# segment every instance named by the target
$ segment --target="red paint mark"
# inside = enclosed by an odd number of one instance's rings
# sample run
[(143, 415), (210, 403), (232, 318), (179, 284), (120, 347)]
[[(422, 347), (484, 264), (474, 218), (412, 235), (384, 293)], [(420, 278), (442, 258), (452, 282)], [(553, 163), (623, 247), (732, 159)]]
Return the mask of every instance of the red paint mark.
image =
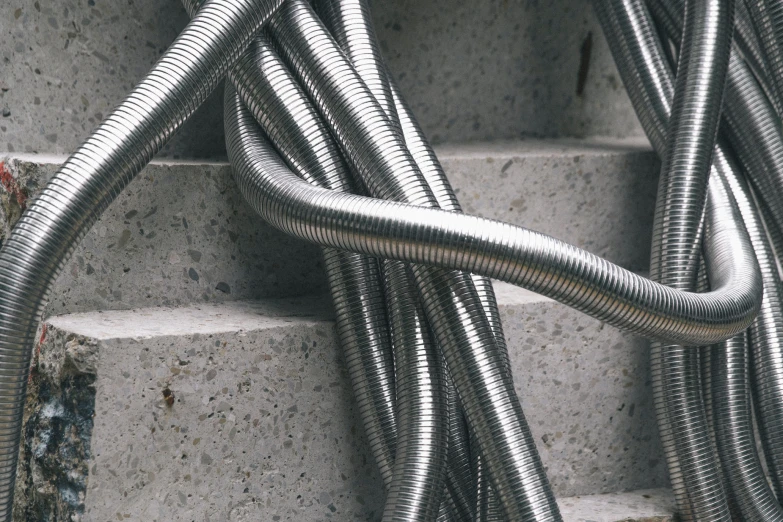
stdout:
[(27, 195), (25, 190), (20, 186), (18, 182), (11, 173), (10, 169), (6, 166), (4, 162), (0, 162), (0, 183), (10, 195), (14, 196), (19, 206), (24, 210), (26, 206)]
[(47, 325), (45, 322), (42, 326), (42, 332), (35, 349), (35, 353), (33, 361), (28, 378), (28, 384), (31, 384), (32, 380), (34, 376), (40, 355), (41, 349), (47, 333)]

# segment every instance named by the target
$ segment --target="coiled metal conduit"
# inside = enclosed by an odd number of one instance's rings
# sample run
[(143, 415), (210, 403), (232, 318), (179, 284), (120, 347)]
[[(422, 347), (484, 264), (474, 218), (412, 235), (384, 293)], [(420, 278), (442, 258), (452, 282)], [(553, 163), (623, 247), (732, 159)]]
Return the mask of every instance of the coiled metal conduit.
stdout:
[[(368, 27), (368, 10), (355, 11), (359, 22), (350, 32), (332, 25), (345, 48), (359, 50), (371, 43), (368, 54), (356, 53), (351, 64), (304, 0), (288, 0), (269, 25), (275, 45), (332, 132), (361, 187), (392, 202), (344, 193), (352, 189), (343, 163), (311, 106), (298, 113), (295, 102), (307, 99), (298, 90), (292, 100), (279, 90), (265, 97), (257, 90), (261, 76), (270, 89), (296, 84), (286, 71), (279, 82), (262, 63), (273, 63), (285, 71), (276, 55), (272, 62), (263, 59), (273, 50), (262, 34), (231, 75), (239, 90), (228, 87), (226, 108), (227, 145), (241, 190), (262, 217), (283, 231), (324, 246), (341, 338), (374, 451), (385, 479), (427, 462), (416, 490), (424, 493), (417, 507), (391, 497), (384, 518), (389, 520), (430, 520), (437, 515), (446, 474), (446, 424), (460, 418), (452, 394), (445, 400), (446, 378), (425, 322), (429, 320), (457, 387), (482, 462), (475, 472), (488, 475), (507, 520), (559, 520), (560, 517), (514, 391), (496, 305), (487, 277), (496, 277), (559, 300), (606, 322), (666, 343), (709, 344), (742, 334), (761, 306), (762, 276), (766, 284), (770, 273), (760, 273), (753, 248), (759, 249), (753, 227), (749, 239), (741, 220), (753, 208), (747, 196), (739, 211), (728, 194), (730, 181), (710, 182), (704, 208), (704, 264), (713, 290), (696, 294), (647, 281), (597, 257), (524, 228), (456, 213), (460, 210), (442, 170), (412, 116), (388, 78)], [(144, 81), (68, 161), (25, 214), (0, 252), (0, 373), (11, 377), (0, 388), (0, 496), (9, 517), (23, 396), (33, 337), (50, 286), (76, 244), (100, 213), (198, 106), (281, 2), (218, 0), (209, 1)], [(705, 7), (692, 28), (710, 27), (703, 47), (688, 42), (688, 17), (682, 54), (693, 51), (695, 57), (718, 59), (695, 62), (709, 87), (703, 91), (682, 87), (682, 98), (693, 93), (696, 112), (706, 109), (694, 135), (686, 132), (665, 149), (676, 159), (677, 150), (698, 152), (696, 163), (684, 169), (707, 174), (722, 87), (720, 47), (731, 39), (726, 37), (725, 19), (707, 16), (727, 3), (710, 0), (692, 2)], [(725, 373), (711, 380), (715, 432), (735, 434), (748, 428), (743, 372)], [(659, 254), (663, 267), (670, 258), (675, 271), (685, 258), (684, 282), (672, 275), (674, 285), (691, 288), (695, 276), (703, 184), (693, 178), (688, 215), (681, 219), (692, 229), (687, 254), (654, 249), (654, 271)], [(395, 433), (393, 381), (379, 273), (373, 257), (388, 259), (385, 279), (397, 361), (399, 430)], [(442, 520), (456, 514), (464, 500), (464, 477), (454, 487), (440, 511)], [(741, 461), (749, 439), (725, 439), (725, 470)], [(668, 98), (643, 94), (665, 112), (646, 116), (662, 137), (666, 135)], [(741, 361), (734, 348), (711, 354), (710, 363)], [(289, 170), (263, 136), (254, 115), (301, 180)], [(743, 474), (731, 492), (758, 483), (758, 475)], [(402, 448), (421, 448), (427, 453), (394, 456), (397, 436)], [(678, 210), (670, 203), (683, 195), (671, 189), (658, 206)], [(352, 19), (351, 10), (334, 10), (331, 22)], [(465, 471), (469, 451), (466, 447), (454, 456)], [(320, 128), (311, 134), (298, 125), (306, 119)], [(748, 55), (756, 56), (753, 39), (746, 37)], [(408, 444), (407, 439), (426, 437), (427, 444)], [(754, 494), (743, 505), (752, 514)], [(362, 7), (364, 3), (351, 0), (340, 5)], [(193, 14), (199, 0), (187, 0)]]

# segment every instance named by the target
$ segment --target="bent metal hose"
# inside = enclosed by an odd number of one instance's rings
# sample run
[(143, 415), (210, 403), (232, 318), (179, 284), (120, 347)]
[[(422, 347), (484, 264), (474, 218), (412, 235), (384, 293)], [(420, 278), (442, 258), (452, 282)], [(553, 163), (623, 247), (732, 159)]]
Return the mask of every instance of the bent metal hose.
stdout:
[(24, 400), (34, 338), (50, 288), (78, 243), (107, 207), (208, 96), (260, 27), (281, 4), (283, 0), (211, 0), (168, 49), (147, 75), (64, 164), (22, 216), (0, 251), (0, 414), (0, 520), (10, 520)]
[[(461, 399), (469, 426), (477, 433), (478, 448), (506, 516), (513, 520), (560, 520), (559, 512), (514, 387), (506, 361), (497, 349), (495, 338), (470, 274), (427, 266), (411, 266), (427, 316)], [(281, 54), (321, 112), (355, 173), (373, 196), (437, 209), (437, 202), (405, 145), (403, 138), (308, 3), (303, 0), (289, 0), (270, 21), (270, 31), (281, 49)]]
[[(336, 46), (302, 0), (289, 0), (272, 25), (283, 53), (308, 91), (328, 95), (314, 98), (350, 162), (373, 193), (410, 202), (387, 201), (343, 193), (311, 185), (290, 172), (257, 129), (257, 124), (236, 97), (226, 109), (226, 137), (239, 186), (256, 211), (276, 228), (302, 239), (341, 251), (411, 263), (423, 301), (480, 444), (481, 456), (506, 514), (514, 520), (559, 520), (559, 515), (536, 454), (517, 451), (529, 434), (498, 344), (471, 276), (452, 272), (458, 270), (501, 279), (555, 299), (610, 324), (660, 341), (681, 344), (710, 344), (735, 336), (749, 325), (761, 306), (762, 277), (739, 213), (723, 184), (709, 182), (704, 215), (704, 255), (713, 291), (696, 294), (652, 282), (554, 238), (518, 226), (409, 203), (438, 204), (409, 154), (392, 159), (380, 144), (376, 128), (357, 128), (356, 114), (343, 114), (339, 110), (355, 108), (356, 98), (341, 99), (340, 79), (358, 90), (360, 100), (375, 100), (353, 70), (333, 52)], [(0, 518), (10, 519), (22, 410), (34, 335), (51, 286), (77, 244), (95, 220), (209, 94), (282, 0), (209, 0), (145, 78), (62, 167), (24, 214), (0, 251), (0, 481)], [(402, 161), (409, 170), (412, 190), (405, 187), (390, 172), (371, 175), (376, 165)], [(393, 128), (376, 101), (369, 105), (386, 131)], [(431, 351), (424, 351), (426, 373), (437, 366)], [(502, 386), (501, 394), (487, 400), (490, 381)], [(437, 504), (434, 500), (424, 511), (434, 514)], [(399, 140), (392, 150), (405, 151)], [(483, 406), (501, 397), (484, 412)], [(426, 382), (439, 380), (433, 373)], [(442, 488), (428, 498), (436, 499)]]

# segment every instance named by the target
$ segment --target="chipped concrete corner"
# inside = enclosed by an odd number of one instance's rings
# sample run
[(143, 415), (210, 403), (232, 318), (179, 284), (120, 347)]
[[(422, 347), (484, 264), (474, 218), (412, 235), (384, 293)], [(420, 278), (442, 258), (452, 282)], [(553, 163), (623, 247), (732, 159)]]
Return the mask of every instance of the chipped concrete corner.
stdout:
[(95, 407), (95, 383), (97, 367), (97, 344), (94, 340), (61, 331), (49, 325), (43, 325), (32, 364), (23, 424), (24, 442), (20, 449), (13, 517), (15, 522), (63, 521), (80, 522), (83, 518), (85, 497), (88, 478), (88, 465)]
[(41, 168), (38, 164), (31, 162), (24, 162), (14, 158), (0, 157), (0, 184), (2, 188), (0, 192), (0, 240), (4, 241), (26, 208), (28, 199), (36, 194), (42, 184), (42, 177)]

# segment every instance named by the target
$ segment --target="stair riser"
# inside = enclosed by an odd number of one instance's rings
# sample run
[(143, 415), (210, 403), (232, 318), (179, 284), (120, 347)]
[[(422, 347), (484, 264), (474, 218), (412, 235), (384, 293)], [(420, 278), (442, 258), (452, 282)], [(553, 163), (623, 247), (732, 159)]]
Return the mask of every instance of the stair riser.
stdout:
[[(564, 135), (569, 136), (641, 134), (589, 0), (470, 2), (466, 0), (433, 0), (426, 2), (401, 0), (372, 3), (379, 39), (390, 66), (428, 135), (439, 142)], [(131, 2), (71, 3), (64, 5), (15, 0), (0, 21), (0, 53), (4, 59), (0, 107), (11, 113), (0, 118), (0, 151), (65, 153), (74, 149), (144, 75), (189, 21), (179, 1), (138, 0)], [(173, 139), (163, 153), (168, 156), (210, 158), (225, 155), (222, 120), (222, 94), (217, 91)]]
[[(112, 328), (128, 331), (115, 314), (127, 314), (149, 323), (160, 310), (151, 310), (141, 317), (132, 312), (89, 314), (82, 319), (53, 318), (42, 347), (39, 371), (51, 389), (67, 389), (59, 370), (67, 352), (69, 360), (90, 361), (64, 364), (94, 378), (94, 427), (89, 436), (90, 455), (85, 454), (87, 520), (104, 520), (119, 514), (151, 520), (231, 519), (241, 511), (251, 517), (279, 515), (283, 520), (362, 519), (377, 517), (383, 502), (382, 490), (353, 405), (349, 382), (337, 348), (331, 321), (283, 316), (256, 328), (230, 323), (220, 332), (179, 335), (133, 336), (107, 339)], [(528, 296), (524, 299), (508, 297), (508, 289), (500, 288), (501, 312), (505, 323), (517, 388), (553, 488), (559, 497), (665, 485), (665, 476), (646, 379), (646, 345), (557, 304)], [(48, 422), (41, 413), (28, 428), (29, 452), (39, 451), (22, 469), (34, 469), (59, 447), (35, 442), (47, 439)], [(75, 403), (50, 392), (33, 394), (28, 404), (40, 412), (60, 411), (55, 406)], [(209, 321), (218, 325), (245, 304), (215, 306)], [(187, 319), (171, 318), (172, 323), (205, 324), (202, 311)], [(97, 327), (103, 340), (77, 334)], [(173, 404), (168, 406), (163, 392), (167, 388), (173, 392)]]
[[(77, 249), (52, 291), (48, 315), (78, 312), (153, 306), (173, 306), (197, 302), (289, 296), (327, 291), (319, 249), (292, 239), (264, 224), (243, 200), (226, 164), (151, 163), (112, 204)], [(638, 272), (647, 266), (658, 164), (652, 152), (639, 145), (581, 147), (567, 142), (559, 145), (520, 142), (492, 146), (448, 147), (439, 155), (468, 212), (509, 221), (564, 239)], [(21, 186), (28, 196), (34, 196), (58, 168), (57, 161), (22, 158), (4, 162), (15, 185), (1, 188), (3, 228), (21, 212), (12, 191)]]

